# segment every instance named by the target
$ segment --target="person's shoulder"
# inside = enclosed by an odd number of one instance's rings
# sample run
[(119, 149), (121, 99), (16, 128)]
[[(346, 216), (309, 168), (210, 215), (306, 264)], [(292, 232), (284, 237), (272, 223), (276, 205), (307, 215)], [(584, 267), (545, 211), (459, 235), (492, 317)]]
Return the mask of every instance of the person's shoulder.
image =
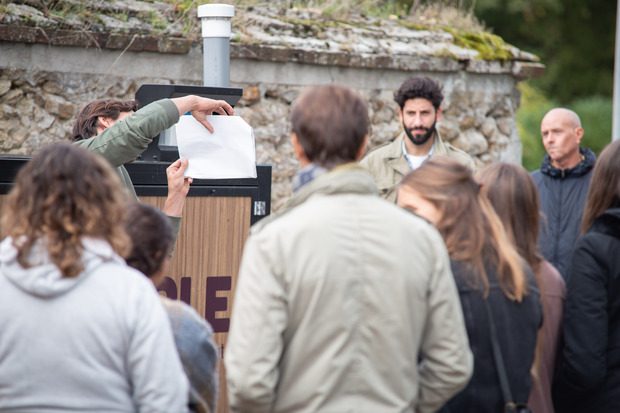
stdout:
[(366, 166), (381, 162), (385, 159), (397, 157), (401, 155), (400, 142), (403, 142), (398, 136), (393, 139), (378, 146), (369, 151), (365, 156), (360, 162), (363, 166)]
[(162, 302), (167, 311), (174, 317), (177, 317), (200, 322), (204, 321), (199, 315), (195, 309), (189, 305), (179, 300), (175, 300), (165, 297), (161, 297)]
[(443, 155), (456, 160), (464, 165), (468, 167), (472, 170), (475, 170), (475, 162), (472, 156), (463, 150), (455, 146), (450, 143), (443, 140), (439, 136), (439, 144), (445, 149), (437, 154)]
[(557, 269), (548, 261), (544, 260), (541, 264), (540, 271), (540, 279), (542, 284), (541, 289), (544, 295), (552, 295), (557, 296), (564, 297), (566, 289), (565, 282), (563, 278)]
[(543, 180), (548, 179), (548, 176), (544, 174), (541, 170), (542, 169), (537, 169), (529, 173), (535, 185), (540, 188), (541, 184), (542, 184)]
[(209, 333), (212, 333), (212, 328), (197, 312), (194, 308), (183, 302), (178, 300), (173, 300), (165, 297), (161, 297), (161, 300), (171, 321), (172, 327), (180, 327), (185, 329), (193, 327), (194, 329), (203, 330)]

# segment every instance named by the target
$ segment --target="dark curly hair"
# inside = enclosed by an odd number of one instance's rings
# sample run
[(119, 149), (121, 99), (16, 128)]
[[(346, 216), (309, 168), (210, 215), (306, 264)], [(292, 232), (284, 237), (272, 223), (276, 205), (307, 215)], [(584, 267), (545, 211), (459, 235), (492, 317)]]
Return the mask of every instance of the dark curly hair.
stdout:
[(121, 112), (133, 112), (137, 110), (137, 102), (133, 100), (124, 101), (108, 99), (106, 100), (97, 100), (87, 104), (80, 112), (77, 117), (72, 131), (71, 140), (74, 141), (84, 140), (97, 135), (97, 130), (99, 117), (105, 117), (117, 120)]
[(443, 96), (440, 85), (435, 81), (428, 77), (411, 77), (404, 82), (394, 94), (394, 99), (401, 109), (403, 109), (406, 101), (410, 99), (421, 98), (429, 100), (437, 111), (443, 100)]
[(2, 217), (2, 230), (5, 236), (10, 236), (17, 251), (17, 260), (23, 268), (31, 267), (27, 257), (38, 241), (43, 241), (51, 260), (66, 278), (79, 275), (83, 268), (82, 256), (83, 248), (81, 241), (84, 236), (106, 240), (119, 255), (123, 256), (129, 251), (130, 241), (122, 225), (127, 199), (118, 176), (104, 159), (77, 146), (65, 143), (56, 143), (43, 148), (18, 172), (14, 186), (7, 198)]
[(128, 265), (138, 270), (151, 279), (159, 271), (166, 257), (172, 249), (175, 240), (172, 227), (167, 217), (160, 211), (152, 206), (135, 202), (129, 206), (125, 224), (126, 230), (132, 242), (132, 249), (126, 259)]

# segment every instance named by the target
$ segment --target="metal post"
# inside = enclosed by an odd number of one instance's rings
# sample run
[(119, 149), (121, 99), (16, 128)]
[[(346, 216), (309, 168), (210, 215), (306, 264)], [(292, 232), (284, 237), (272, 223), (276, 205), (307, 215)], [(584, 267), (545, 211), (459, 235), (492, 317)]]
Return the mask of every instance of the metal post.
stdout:
[(620, 0), (617, 0), (616, 17), (616, 26), (615, 49), (614, 78), (613, 96), (612, 131), (612, 140), (620, 139)]
[(226, 4), (207, 4), (198, 6), (198, 16), (201, 20), (202, 26), (203, 48), (203, 85), (214, 87), (229, 87), (230, 81), (230, 52), (231, 20), (234, 15), (234, 6)]

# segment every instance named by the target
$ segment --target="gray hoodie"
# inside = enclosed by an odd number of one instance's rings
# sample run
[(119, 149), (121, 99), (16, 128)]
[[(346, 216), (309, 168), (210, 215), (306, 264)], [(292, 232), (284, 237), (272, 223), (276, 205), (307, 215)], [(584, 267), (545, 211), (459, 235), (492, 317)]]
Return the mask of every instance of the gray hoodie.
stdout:
[(17, 251), (12, 244), (12, 239), (6, 238), (0, 245), (0, 412), (167, 412), (185, 412), (187, 401), (188, 385), (175, 349), (169, 322), (154, 287), (143, 275), (128, 267), (104, 240), (84, 239), (83, 261), (85, 269), (78, 277), (64, 278), (49, 258), (43, 242), (38, 242), (29, 257), (30, 268), (25, 269), (16, 260)]

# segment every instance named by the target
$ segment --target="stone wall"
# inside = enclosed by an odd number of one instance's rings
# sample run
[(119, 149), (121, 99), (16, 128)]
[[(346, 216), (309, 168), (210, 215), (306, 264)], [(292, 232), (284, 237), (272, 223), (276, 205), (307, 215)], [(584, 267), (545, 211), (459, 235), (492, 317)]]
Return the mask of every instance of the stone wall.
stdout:
[[(407, 76), (428, 75), (442, 83), (445, 97), (443, 107), (444, 117), (439, 126), (442, 136), (473, 156), (479, 165), (498, 160), (521, 162), (521, 148), (515, 122), (515, 113), (520, 103), (516, 83), (527, 76), (527, 65), (520, 61), (483, 61), (472, 58), (472, 51), (463, 51), (462, 56), (424, 55), (414, 50), (409, 55), (402, 52), (411, 41), (405, 34), (414, 36), (417, 42), (424, 38), (419, 32), (399, 30), (392, 45), (401, 52), (393, 57), (389, 50), (383, 55), (369, 46), (373, 33), (363, 41), (356, 39), (355, 44), (361, 44), (366, 48), (355, 54), (338, 49), (338, 44), (304, 47), (299, 42), (281, 45), (271, 44), (275, 28), (264, 16), (259, 21), (272, 36), (257, 43), (233, 43), (231, 49), (231, 86), (242, 87), (245, 94), (235, 110), (255, 129), (258, 162), (273, 165), (272, 209), (277, 211), (291, 194), (291, 180), (298, 166), (289, 141), (288, 117), (291, 104), (302, 89), (310, 85), (336, 82), (354, 88), (368, 99), (372, 124), (371, 147), (387, 142), (400, 132), (393, 92)], [(7, 25), (0, 29), (0, 152), (10, 154), (30, 154), (45, 143), (67, 139), (75, 114), (86, 102), (103, 97), (131, 99), (140, 84), (149, 83), (202, 84), (202, 49), (195, 43), (181, 51), (117, 50), (65, 43), (61, 46), (46, 45), (37, 40), (17, 41), (2, 40), (2, 33), (7, 32)], [(426, 37), (439, 51), (447, 36), (430, 33)], [(280, 33), (285, 33), (292, 23), (286, 22)], [(459, 53), (459, 48), (451, 45), (450, 54)], [(331, 33), (326, 39), (338, 39), (340, 35)], [(312, 32), (318, 39), (326, 34)], [(358, 37), (360, 28), (351, 32)], [(248, 27), (242, 34), (248, 36)]]

